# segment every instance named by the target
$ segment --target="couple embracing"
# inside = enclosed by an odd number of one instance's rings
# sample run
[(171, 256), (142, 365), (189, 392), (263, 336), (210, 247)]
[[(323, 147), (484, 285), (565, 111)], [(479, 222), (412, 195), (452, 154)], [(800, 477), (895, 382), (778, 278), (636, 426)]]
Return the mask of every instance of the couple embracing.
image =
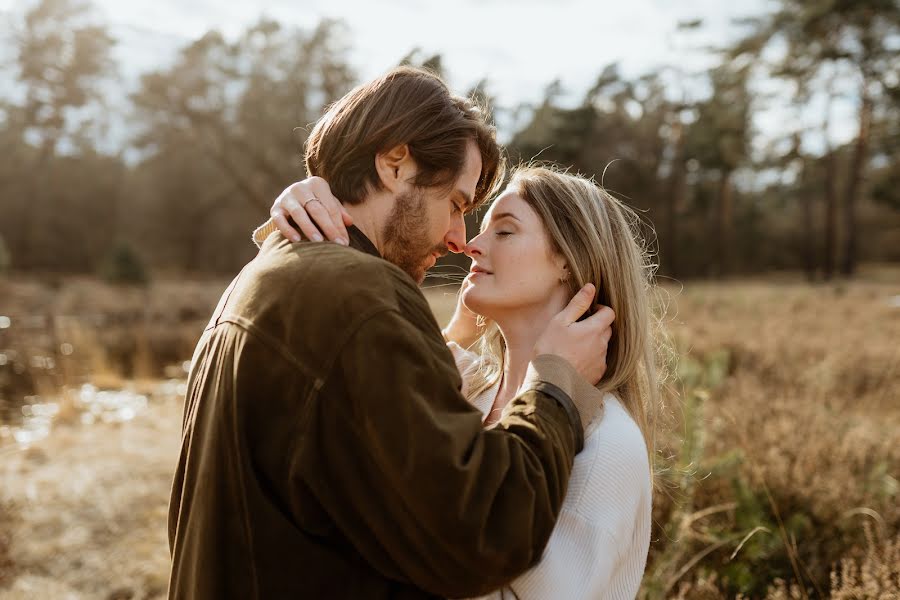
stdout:
[[(193, 354), (185, 404), (182, 445), (169, 508), (169, 541), (173, 560), (168, 597), (190, 599), (400, 599), (476, 597), (534, 599), (633, 598), (638, 591), (650, 540), (654, 411), (658, 397), (649, 298), (651, 272), (631, 211), (590, 180), (547, 167), (522, 166), (506, 177), (502, 151), (484, 114), (469, 100), (453, 95), (437, 76), (412, 68), (399, 68), (346, 94), (317, 122), (306, 144), (308, 179), (290, 186), (274, 203), (271, 220), (253, 234), (261, 249), (226, 289)], [(448, 252), (464, 253), (473, 260), (450, 323), (442, 332), (418, 286), (438, 258)], [(467, 239), (464, 215), (489, 203), (480, 231)]]

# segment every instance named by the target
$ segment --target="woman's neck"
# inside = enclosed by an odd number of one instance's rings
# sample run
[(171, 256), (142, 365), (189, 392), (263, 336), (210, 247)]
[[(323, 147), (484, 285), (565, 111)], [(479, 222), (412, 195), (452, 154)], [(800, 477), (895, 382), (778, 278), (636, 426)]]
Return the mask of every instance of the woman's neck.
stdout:
[(533, 358), (533, 350), (547, 323), (565, 307), (566, 300), (562, 296), (552, 299), (542, 306), (519, 311), (499, 317), (496, 321), (505, 342), (504, 370), (503, 378), (494, 409), (501, 408), (516, 396), (524, 380), (529, 364)]

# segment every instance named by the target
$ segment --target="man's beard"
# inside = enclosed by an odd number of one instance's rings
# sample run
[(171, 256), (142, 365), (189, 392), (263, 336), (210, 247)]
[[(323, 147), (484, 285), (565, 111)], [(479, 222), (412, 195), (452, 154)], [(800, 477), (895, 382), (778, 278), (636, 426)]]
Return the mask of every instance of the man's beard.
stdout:
[(397, 196), (394, 207), (387, 220), (382, 236), (384, 243), (384, 258), (397, 266), (407, 273), (419, 284), (424, 280), (426, 259), (433, 253), (444, 255), (447, 251), (445, 243), (433, 247), (428, 238), (430, 224), (426, 207), (426, 200), (423, 190), (415, 190)]

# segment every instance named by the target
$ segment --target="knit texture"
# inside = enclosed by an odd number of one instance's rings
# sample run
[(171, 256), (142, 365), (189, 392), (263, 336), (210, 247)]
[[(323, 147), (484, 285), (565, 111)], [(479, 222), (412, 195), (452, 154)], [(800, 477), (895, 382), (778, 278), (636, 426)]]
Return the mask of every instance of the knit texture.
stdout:
[[(576, 457), (560, 516), (539, 564), (516, 579), (508, 586), (479, 600), (519, 599), (524, 600), (634, 599), (638, 593), (649, 549), (651, 522), (651, 478), (646, 446), (638, 426), (613, 394), (607, 394), (590, 410), (581, 390), (582, 397), (573, 399), (586, 426), (584, 448)], [(466, 377), (477, 364), (479, 356), (449, 341), (449, 346), (464, 379), (463, 392), (467, 391)], [(469, 400), (487, 417), (499, 389), (498, 383)]]

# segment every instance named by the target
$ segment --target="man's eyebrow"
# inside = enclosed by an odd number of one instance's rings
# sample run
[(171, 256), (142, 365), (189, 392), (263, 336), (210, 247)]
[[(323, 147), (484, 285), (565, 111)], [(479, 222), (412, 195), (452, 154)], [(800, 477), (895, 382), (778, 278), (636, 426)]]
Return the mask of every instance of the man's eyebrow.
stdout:
[(456, 193), (457, 199), (462, 201), (462, 205), (466, 211), (473, 206), (473, 199), (471, 195), (464, 191), (457, 188)]

